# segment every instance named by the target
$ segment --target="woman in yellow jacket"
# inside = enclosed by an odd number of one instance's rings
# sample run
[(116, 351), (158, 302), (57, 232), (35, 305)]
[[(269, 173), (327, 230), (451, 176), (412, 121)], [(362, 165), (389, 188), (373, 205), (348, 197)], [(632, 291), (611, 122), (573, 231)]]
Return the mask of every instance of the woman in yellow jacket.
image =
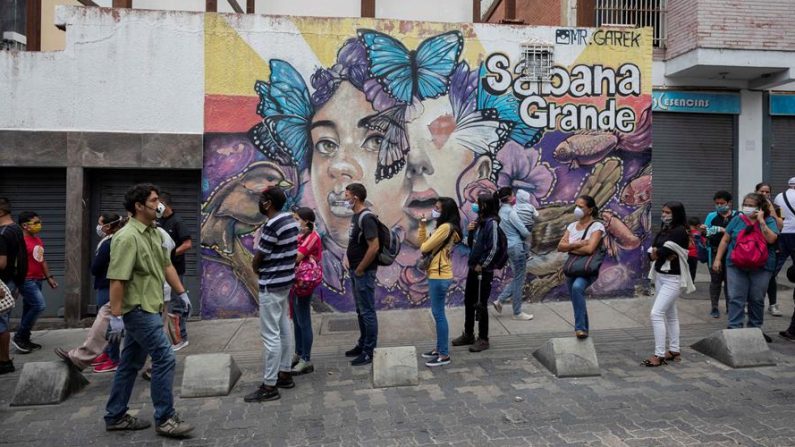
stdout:
[(436, 220), (436, 226), (434, 231), (428, 238), (425, 218), (420, 220), (419, 233), (420, 249), (422, 253), (431, 255), (431, 260), (427, 271), (432, 313), (436, 324), (437, 338), (436, 348), (422, 355), (427, 361), (425, 366), (432, 367), (450, 364), (448, 335), (449, 331), (445, 311), (446, 294), (453, 279), (453, 271), (450, 253), (455, 244), (461, 241), (460, 217), (457, 204), (452, 198), (441, 197), (435, 202), (431, 217)]

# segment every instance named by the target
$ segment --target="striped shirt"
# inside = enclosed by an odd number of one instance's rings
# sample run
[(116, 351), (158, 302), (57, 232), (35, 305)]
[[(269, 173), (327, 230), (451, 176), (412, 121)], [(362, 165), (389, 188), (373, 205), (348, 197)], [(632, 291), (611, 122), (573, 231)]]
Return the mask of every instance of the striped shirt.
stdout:
[(294, 281), (299, 228), (297, 223), (290, 213), (281, 213), (268, 220), (263, 226), (257, 249), (262, 256), (262, 260), (258, 271), (260, 291), (265, 293), (266, 289), (277, 290), (291, 287)]

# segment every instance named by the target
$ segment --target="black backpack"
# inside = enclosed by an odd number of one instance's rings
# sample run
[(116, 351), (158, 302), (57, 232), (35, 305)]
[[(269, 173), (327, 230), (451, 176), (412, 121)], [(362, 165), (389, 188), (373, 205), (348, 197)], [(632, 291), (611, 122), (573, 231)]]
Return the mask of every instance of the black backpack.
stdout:
[(394, 229), (390, 229), (384, 225), (372, 211), (366, 209), (361, 212), (358, 223), (360, 231), (360, 238), (363, 234), (362, 227), (363, 218), (367, 215), (372, 215), (376, 220), (378, 230), (379, 250), (375, 260), (378, 266), (388, 266), (392, 264), (400, 252), (401, 244), (398, 233)]
[(499, 270), (505, 267), (508, 261), (508, 254), (507, 239), (503, 230), (499, 227), (499, 223), (494, 218), (492, 221), (492, 225), (497, 233), (496, 251), (494, 256), (489, 264), (483, 266), (484, 269), (493, 270)]

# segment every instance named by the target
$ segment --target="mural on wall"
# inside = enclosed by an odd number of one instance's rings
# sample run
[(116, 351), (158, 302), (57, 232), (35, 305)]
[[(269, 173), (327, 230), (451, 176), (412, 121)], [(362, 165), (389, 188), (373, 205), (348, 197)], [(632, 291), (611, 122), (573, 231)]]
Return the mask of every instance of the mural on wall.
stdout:
[[(398, 229), (403, 241), (400, 256), (392, 266), (378, 268), (377, 306), (382, 309), (428, 306), (426, 275), (413, 267), (418, 255), (418, 224), (423, 215), (429, 216), (436, 197), (452, 197), (459, 203), (464, 226), (474, 217), (470, 207), (480, 192), (506, 186), (526, 190), (541, 214), (534, 229), (526, 292), (528, 300), (554, 299), (565, 294), (561, 269), (566, 256), (554, 250), (567, 224), (573, 221), (574, 199), (583, 193), (595, 197), (608, 231), (606, 242), (609, 255), (592, 292), (601, 295), (632, 294), (643, 280), (650, 225), (651, 177), (651, 44), (649, 30), (614, 31), (591, 30), (587, 33), (632, 33), (620, 39), (591, 38), (578, 45), (554, 45), (554, 63), (549, 82), (528, 81), (523, 75), (522, 42), (555, 43), (556, 28), (427, 23), (365, 19), (331, 19), (207, 14), (205, 30), (205, 141), (202, 212), (203, 318), (250, 315), (257, 310), (257, 281), (250, 267), (254, 234), (264, 218), (256, 212), (258, 195), (266, 186), (279, 185), (287, 190), (291, 205), (307, 206), (315, 209), (324, 245), (324, 285), (315, 293), (323, 305), (334, 311), (354, 311), (348, 274), (342, 267), (352, 212), (340, 205), (346, 184), (363, 182), (372, 208), (386, 225)], [(448, 305), (462, 305), (468, 248), (460, 244), (453, 252), (455, 282), (448, 297)], [(512, 274), (508, 267), (495, 277), (495, 294)]]

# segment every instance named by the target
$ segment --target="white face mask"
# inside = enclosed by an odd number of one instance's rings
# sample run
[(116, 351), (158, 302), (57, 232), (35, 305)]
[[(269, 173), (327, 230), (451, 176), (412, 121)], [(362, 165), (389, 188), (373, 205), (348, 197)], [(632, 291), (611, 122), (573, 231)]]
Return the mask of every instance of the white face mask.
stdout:
[(438, 219), (441, 215), (441, 213), (435, 209), (432, 209), (431, 214), (432, 219)]
[(758, 208), (754, 207), (743, 206), (742, 209), (742, 211), (745, 215), (750, 217), (752, 215), (758, 211)]
[(106, 237), (107, 235), (103, 230), (103, 225), (99, 225), (99, 223), (96, 227), (96, 232), (99, 237), (102, 238)]
[(585, 214), (584, 210), (580, 207), (575, 207), (574, 214), (574, 216), (578, 219), (584, 218)]
[(166, 208), (164, 204), (161, 202), (159, 202), (156, 208), (156, 217), (158, 218), (162, 218), (164, 214)]

